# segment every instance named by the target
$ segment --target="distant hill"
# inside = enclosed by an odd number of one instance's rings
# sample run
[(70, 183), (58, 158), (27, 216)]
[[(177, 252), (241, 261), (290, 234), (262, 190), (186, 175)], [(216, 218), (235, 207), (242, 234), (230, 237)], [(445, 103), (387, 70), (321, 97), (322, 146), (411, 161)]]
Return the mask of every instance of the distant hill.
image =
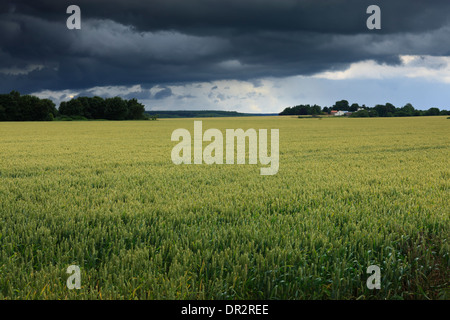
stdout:
[(144, 112), (150, 116), (156, 115), (160, 118), (191, 118), (214, 117), (234, 117), (257, 116), (275, 116), (279, 114), (275, 113), (271, 114), (257, 113), (241, 113), (234, 111), (209, 110), (189, 110), (167, 111), (163, 111), (153, 110)]

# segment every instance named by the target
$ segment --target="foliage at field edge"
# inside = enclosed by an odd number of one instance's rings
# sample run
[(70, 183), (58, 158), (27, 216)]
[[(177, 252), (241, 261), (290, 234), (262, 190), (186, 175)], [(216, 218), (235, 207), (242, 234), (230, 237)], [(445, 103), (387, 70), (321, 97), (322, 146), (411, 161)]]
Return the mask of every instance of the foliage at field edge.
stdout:
[(0, 121), (51, 121), (55, 119), (62, 120), (79, 120), (96, 119), (119, 120), (146, 120), (149, 118), (145, 113), (145, 107), (135, 99), (126, 100), (119, 97), (108, 98), (104, 99), (100, 97), (79, 97), (66, 101), (61, 102), (58, 111), (55, 107), (55, 104), (50, 99), (41, 99), (35, 96), (29, 95), (21, 95), (16, 90), (8, 94), (0, 94)]
[(343, 111), (347, 112), (347, 115), (353, 117), (401, 117), (424, 116), (435, 116), (450, 115), (450, 111), (444, 110), (434, 107), (430, 108), (427, 110), (416, 110), (411, 103), (408, 103), (404, 106), (400, 108), (395, 107), (392, 103), (378, 104), (373, 107), (369, 107), (365, 105), (360, 105), (357, 103), (349, 104), (348, 100), (340, 100), (330, 107), (322, 107), (318, 105), (298, 105), (286, 108), (278, 115), (310, 115), (314, 116), (321, 115), (330, 115), (334, 111)]

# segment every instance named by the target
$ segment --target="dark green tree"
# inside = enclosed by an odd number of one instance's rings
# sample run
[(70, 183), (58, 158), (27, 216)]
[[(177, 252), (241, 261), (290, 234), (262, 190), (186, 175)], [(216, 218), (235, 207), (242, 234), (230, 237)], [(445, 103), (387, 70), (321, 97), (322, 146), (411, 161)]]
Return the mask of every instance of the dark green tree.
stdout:
[(362, 110), (352, 113), (351, 117), (370, 117), (369, 111), (367, 110)]
[(106, 119), (113, 120), (126, 120), (128, 111), (127, 104), (121, 97), (112, 97), (114, 98), (109, 98), (105, 99), (105, 115)]
[(0, 121), (6, 121), (7, 119), (6, 110), (1, 104), (0, 106)]
[(349, 108), (348, 111), (352, 112), (356, 112), (360, 107), (357, 103), (353, 103)]
[(414, 113), (415, 109), (412, 105), (411, 103), (407, 103), (404, 107), (401, 108), (401, 112), (402, 111), (406, 114), (412, 116)]
[(387, 111), (388, 113), (386, 106), (384, 105), (377, 104), (373, 109), (375, 112), (376, 110), (377, 116), (383, 117), (386, 117), (387, 115)]
[(333, 110), (344, 111), (348, 111), (349, 109), (349, 102), (346, 100), (340, 100), (342, 101), (338, 101), (334, 104), (332, 108)]
[(92, 119), (93, 117), (91, 113), (92, 111), (90, 106), (90, 102), (91, 98), (87, 97), (79, 97), (75, 99), (80, 102), (80, 103), (82, 107), (81, 111), (82, 110), (80, 115), (83, 116), (88, 119)]
[(128, 100), (127, 104), (128, 112), (128, 119), (131, 120), (143, 120), (144, 118), (145, 107), (135, 99), (130, 99), (132, 100)]
[(425, 114), (425, 115), (430, 116), (435, 116), (439, 115), (440, 112), (438, 108), (431, 108), (427, 110)]
[(95, 96), (89, 99), (89, 112), (93, 120), (94, 119), (104, 119), (105, 117), (105, 100), (99, 96)]
[(77, 99), (73, 99), (67, 102), (62, 102), (60, 105), (59, 111), (61, 115), (72, 116), (83, 116), (83, 106), (79, 100)]
[(379, 116), (377, 110), (373, 109), (369, 109), (367, 110), (368, 112), (370, 117), (377, 117)]

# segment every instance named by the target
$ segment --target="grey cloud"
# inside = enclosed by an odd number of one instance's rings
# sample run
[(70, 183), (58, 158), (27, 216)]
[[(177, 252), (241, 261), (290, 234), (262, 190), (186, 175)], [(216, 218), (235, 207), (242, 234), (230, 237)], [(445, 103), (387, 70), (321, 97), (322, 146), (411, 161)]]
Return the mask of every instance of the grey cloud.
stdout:
[[(315, 1), (311, 0), (257, 0), (237, 1), (176, 0), (152, 1), (124, 0), (77, 1), (82, 13), (82, 30), (69, 30), (65, 27), (66, 9), (71, 1), (18, 1), (1, 3), (0, 11), (0, 91), (18, 90), (25, 93), (47, 90), (75, 89), (79, 91), (98, 86), (128, 86), (140, 84), (143, 91), (133, 93), (145, 99), (150, 98), (147, 90), (159, 84), (183, 83), (232, 79), (252, 80), (256, 88), (260, 84), (256, 79), (264, 77), (284, 77), (294, 75), (311, 75), (322, 71), (343, 69), (353, 62), (369, 59), (391, 64), (399, 63), (398, 54), (437, 55), (450, 55), (449, 21), (450, 1), (436, 0), (432, 2), (401, 0), (396, 1), (336, 0)], [(378, 4), (382, 9), (382, 31), (368, 31), (365, 24), (367, 18), (366, 9), (369, 4)], [(166, 87), (152, 98), (159, 99), (172, 95)], [(22, 70), (22, 73), (9, 73), (4, 70)]]
[(74, 96), (74, 98), (83, 97), (93, 97), (96, 95), (91, 91), (84, 90), (78, 93), (78, 94)]
[(136, 99), (140, 100), (144, 100), (151, 99), (152, 95), (150, 91), (151, 90), (144, 90), (146, 89), (138, 91), (133, 91), (123, 96), (123, 98), (128, 99), (136, 98)]
[[(230, 33), (260, 30), (277, 30), (281, 31), (298, 30), (329, 33), (358, 33), (365, 30), (366, 8), (374, 3), (382, 8), (384, 25), (383, 32), (396, 32), (421, 31), (435, 29), (447, 22), (450, 3), (446, 0), (423, 1), (411, 0), (310, 0), (234, 0), (220, 1), (198, 0), (168, 0), (152, 1), (130, 0), (77, 0), (85, 18), (110, 19), (125, 25), (132, 25), (141, 31), (158, 30), (185, 30), (193, 34), (217, 33), (217, 29), (224, 33)], [(35, 16), (40, 16), (48, 20), (61, 21), (61, 14), (74, 1), (64, 0), (17, 0), (0, 8), (0, 12), (7, 12), (14, 6), (16, 11)]]
[(227, 99), (229, 99), (229, 97), (222, 94), (219, 94), (216, 96), (218, 100), (223, 101)]
[(187, 94), (185, 95), (178, 95), (177, 98), (178, 100), (187, 99), (192, 99), (197, 98), (197, 97), (191, 94)]
[(167, 98), (171, 96), (172, 96), (172, 90), (169, 88), (165, 88), (160, 91), (159, 91), (154, 95), (154, 99), (159, 100)]

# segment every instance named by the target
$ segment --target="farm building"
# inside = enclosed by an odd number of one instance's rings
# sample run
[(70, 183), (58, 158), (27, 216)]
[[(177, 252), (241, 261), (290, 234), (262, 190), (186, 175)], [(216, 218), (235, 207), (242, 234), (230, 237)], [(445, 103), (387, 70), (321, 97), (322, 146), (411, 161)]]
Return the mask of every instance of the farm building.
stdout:
[(331, 115), (336, 116), (343, 116), (345, 114), (344, 111), (340, 111), (332, 110), (331, 113)]

